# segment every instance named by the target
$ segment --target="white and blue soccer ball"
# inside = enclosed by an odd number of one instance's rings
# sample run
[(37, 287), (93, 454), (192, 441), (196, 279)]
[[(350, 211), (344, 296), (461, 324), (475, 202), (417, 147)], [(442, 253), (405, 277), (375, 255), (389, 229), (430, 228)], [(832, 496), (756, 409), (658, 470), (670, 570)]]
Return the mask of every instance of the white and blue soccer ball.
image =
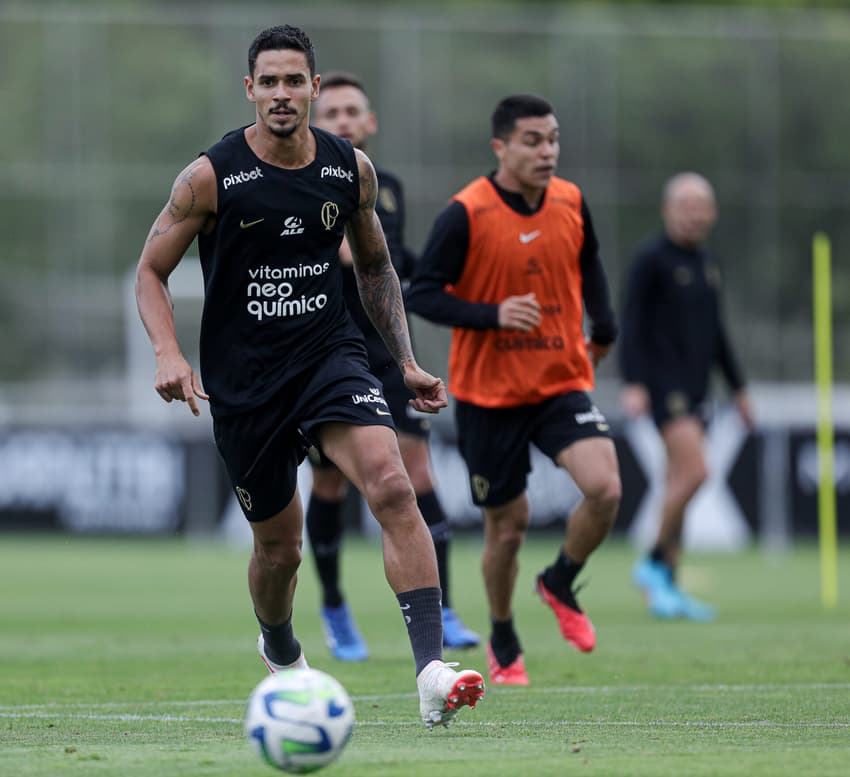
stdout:
[(328, 674), (316, 669), (290, 669), (270, 675), (258, 684), (249, 698), (244, 721), (245, 732), (255, 752), (270, 765), (287, 772), (304, 773), (315, 771), (329, 764), (339, 757), (349, 739), (354, 722), (353, 704), (347, 692), (337, 680)]

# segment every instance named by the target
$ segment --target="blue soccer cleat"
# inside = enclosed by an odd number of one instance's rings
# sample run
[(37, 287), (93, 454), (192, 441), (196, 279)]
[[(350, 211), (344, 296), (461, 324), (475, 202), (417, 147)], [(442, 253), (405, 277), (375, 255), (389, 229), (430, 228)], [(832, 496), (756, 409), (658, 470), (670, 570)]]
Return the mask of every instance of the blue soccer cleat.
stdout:
[(479, 645), (480, 639), (478, 635), (466, 627), (451, 607), (442, 607), (443, 635), (443, 646), (447, 648), (471, 648)]
[(655, 617), (662, 619), (686, 619), (701, 622), (711, 622), (717, 617), (715, 608), (691, 597), (676, 586), (672, 577), (672, 570), (665, 564), (648, 558), (638, 562), (633, 569), (633, 582), (644, 594), (648, 608)]
[(681, 617), (698, 622), (710, 622), (715, 620), (717, 616), (716, 608), (711, 605), (700, 601), (694, 598), (677, 588), (676, 591), (679, 598), (679, 606)]
[(652, 615), (661, 619), (672, 619), (683, 617), (681, 596), (673, 583), (671, 569), (665, 564), (646, 558), (636, 563), (632, 577), (634, 583), (643, 593), (648, 608)]
[(344, 603), (337, 607), (321, 607), (321, 619), (325, 635), (326, 645), (334, 657), (341, 661), (350, 662), (365, 661), (369, 655), (368, 647), (356, 626), (346, 604)]

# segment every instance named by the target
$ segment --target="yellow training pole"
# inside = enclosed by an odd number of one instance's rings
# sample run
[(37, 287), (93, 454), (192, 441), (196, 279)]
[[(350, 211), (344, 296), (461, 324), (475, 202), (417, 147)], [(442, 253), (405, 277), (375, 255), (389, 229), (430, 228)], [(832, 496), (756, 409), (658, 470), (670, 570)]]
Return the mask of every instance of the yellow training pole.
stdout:
[(829, 239), (825, 234), (818, 232), (813, 237), (813, 276), (815, 377), (817, 389), (817, 438), (819, 483), (818, 498), (819, 532), (822, 602), (824, 607), (831, 608), (837, 605), (837, 552), (836, 497), (834, 479), (834, 437), (831, 402), (832, 374), (831, 277), (831, 251)]

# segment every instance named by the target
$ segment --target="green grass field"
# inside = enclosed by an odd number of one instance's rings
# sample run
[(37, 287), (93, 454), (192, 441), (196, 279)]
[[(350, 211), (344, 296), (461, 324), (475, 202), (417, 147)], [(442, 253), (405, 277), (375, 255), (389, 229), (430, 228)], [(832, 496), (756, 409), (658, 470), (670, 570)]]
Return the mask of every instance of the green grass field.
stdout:
[[(476, 711), (464, 710), (452, 728), (427, 731), (420, 723), (407, 636), (392, 593), (384, 581), (378, 547), (363, 540), (348, 541), (343, 572), (351, 604), (373, 653), (369, 662), (354, 665), (335, 662), (324, 648), (316, 613), (318, 598), (311, 562), (303, 566), (294, 622), (310, 663), (338, 677), (354, 699), (358, 724), (343, 757), (324, 772), (334, 776), (535, 775), (848, 775), (850, 765), (850, 548), (841, 548), (839, 608), (821, 609), (817, 550), (809, 545), (779, 558), (758, 553), (688, 557), (682, 578), (691, 591), (718, 605), (721, 617), (715, 624), (654, 623), (628, 582), (633, 553), (627, 546), (609, 541), (589, 563), (582, 600), (596, 624), (599, 645), (593, 654), (581, 655), (561, 640), (552, 614), (531, 594), (533, 575), (556, 553), (556, 537), (534, 537), (523, 549), (515, 610), (532, 684), (528, 689), (491, 688)], [(0, 545), (0, 776), (9, 777), (68, 775), (131, 777), (259, 777), (275, 773), (251, 752), (240, 727), (245, 699), (265, 672), (255, 651), (256, 626), (246, 590), (246, 550), (183, 540), (127, 540), (1, 536)], [(454, 605), (471, 627), (486, 631), (486, 612), (478, 566), (480, 539), (460, 538), (453, 546)], [(484, 649), (451, 656), (484, 672)]]

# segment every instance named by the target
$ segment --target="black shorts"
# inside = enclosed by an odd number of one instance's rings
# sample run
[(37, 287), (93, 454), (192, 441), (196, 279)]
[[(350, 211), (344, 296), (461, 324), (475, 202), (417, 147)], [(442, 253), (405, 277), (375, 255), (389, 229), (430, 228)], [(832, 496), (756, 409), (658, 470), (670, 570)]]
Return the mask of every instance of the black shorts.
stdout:
[(706, 424), (707, 420), (707, 406), (705, 402), (705, 397), (697, 397), (690, 395), (686, 392), (678, 389), (665, 389), (653, 387), (649, 389), (652, 418), (660, 431), (668, 421), (685, 416), (692, 416), (697, 418), (701, 423)]
[(320, 423), (339, 422), (362, 426), (381, 425), (395, 429), (380, 383), (368, 370), (365, 358), (357, 348), (341, 347), (316, 367), (286, 385), (270, 400), (259, 407), (243, 413), (214, 419), (214, 437), (242, 509), (249, 522), (266, 520), (283, 510), (295, 494), (298, 467), (310, 446), (317, 444), (311, 432)]
[(459, 450), (467, 465), (473, 502), (479, 506), (495, 507), (506, 503), (525, 492), (528, 474), (531, 470), (530, 447), (531, 442), (554, 461), (560, 452), (578, 440), (595, 437), (610, 438), (609, 425), (586, 392), (569, 392), (535, 404), (506, 408), (486, 408), (460, 401), (455, 404)]
[[(430, 433), (430, 422), (428, 414), (418, 412), (407, 403), (415, 396), (404, 384), (402, 373), (394, 363), (375, 374), (380, 378), (387, 404), (398, 432), (427, 440)], [(324, 454), (318, 446), (309, 450), (310, 460), (312, 465), (319, 468), (331, 468), (335, 466)]]

